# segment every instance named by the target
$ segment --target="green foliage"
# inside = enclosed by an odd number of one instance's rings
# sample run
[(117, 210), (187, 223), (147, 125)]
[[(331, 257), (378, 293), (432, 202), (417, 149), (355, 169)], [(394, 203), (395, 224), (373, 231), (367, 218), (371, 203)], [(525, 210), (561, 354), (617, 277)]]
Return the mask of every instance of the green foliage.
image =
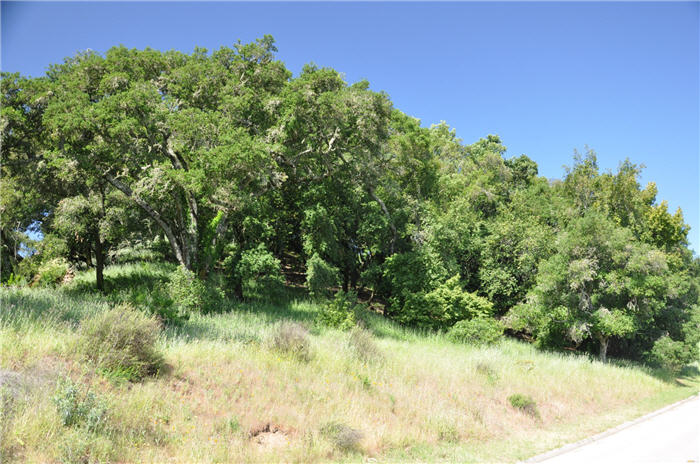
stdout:
[(37, 274), (34, 279), (34, 282), (41, 286), (55, 286), (61, 282), (69, 270), (69, 265), (63, 258), (56, 258), (40, 265), (38, 269)]
[(424, 315), (425, 301), (425, 294), (438, 286), (447, 275), (438, 255), (427, 248), (422, 248), (418, 251), (396, 254), (385, 260), (383, 276), (389, 297), (389, 304), (392, 315), (396, 320), (408, 324), (412, 324), (433, 326), (432, 317)]
[(243, 252), (236, 267), (236, 278), (240, 280), (244, 298), (248, 299), (261, 298), (273, 298), (279, 294), (284, 284), (284, 279), (281, 273), (280, 261), (261, 244), (254, 248)]
[[(460, 321), (502, 316), (515, 332), (532, 338), (539, 346), (598, 351), (604, 360), (610, 343), (619, 356), (640, 359), (663, 334), (691, 347), (695, 332), (684, 329), (700, 296), (700, 264), (688, 247), (688, 229), (680, 209), (672, 214), (652, 183), (641, 187), (642, 167), (624, 159), (616, 171), (601, 172), (593, 149), (576, 154), (562, 181), (539, 178), (537, 164), (527, 155), (506, 159), (506, 146), (496, 134), (465, 144), (445, 122), (427, 128), (394, 107), (386, 94), (371, 91), (369, 82), (348, 83), (338, 70), (308, 65), (295, 77), (275, 56), (275, 40), (267, 36), (251, 43), (187, 53), (114, 47), (104, 53), (82, 52), (48, 68), (47, 75), (31, 79), (3, 72), (1, 86), (2, 158), (0, 192), (0, 281), (18, 277), (51, 287), (65, 275), (65, 262), (77, 270), (95, 268), (94, 285), (112, 302), (133, 302), (169, 323), (182, 324), (190, 314), (223, 310), (220, 288), (241, 300), (279, 300), (286, 277), (293, 286), (301, 284), (304, 264), (308, 291), (315, 299), (327, 298), (336, 287), (366, 295), (384, 307), (384, 315), (409, 326), (445, 330)], [(105, 266), (121, 262), (162, 260), (180, 264), (168, 283), (127, 281), (115, 276), (102, 277)], [(321, 311), (327, 325), (350, 327), (358, 313), (345, 307), (341, 297)], [(85, 277), (67, 290), (85, 292)], [(29, 239), (36, 230), (44, 235), (40, 242)], [(230, 282), (213, 282), (223, 274)]]
[(488, 300), (473, 293), (464, 291), (461, 287), (459, 276), (455, 275), (429, 292), (409, 295), (401, 311), (395, 318), (405, 323), (422, 327), (437, 329), (449, 327), (460, 321), (467, 319), (488, 317), (492, 315), (494, 310), (493, 306)]
[(318, 253), (314, 253), (309, 259), (306, 264), (307, 268), (306, 275), (306, 282), (309, 292), (312, 296), (317, 298), (329, 296), (333, 287), (337, 286), (339, 282), (339, 276), (338, 269), (322, 259)]
[(206, 304), (209, 303), (207, 287), (203, 281), (197, 277), (194, 273), (183, 266), (179, 266), (171, 275), (167, 288), (168, 295), (178, 309), (178, 314), (188, 314), (192, 312), (196, 312), (207, 313), (212, 309)]
[(330, 300), (323, 304), (317, 316), (316, 321), (318, 324), (343, 330), (348, 330), (356, 326), (359, 321), (363, 320), (363, 314), (366, 310), (364, 306), (358, 302), (357, 295), (353, 292), (347, 292), (339, 291), (332, 300)]
[(459, 276), (455, 275), (433, 290), (425, 295), (427, 313), (436, 315), (441, 326), (450, 326), (457, 322), (466, 319), (490, 317), (494, 310), (493, 306), (488, 300), (473, 293), (464, 291), (460, 284)]
[(25, 278), (19, 275), (15, 275), (14, 273), (10, 273), (6, 281), (2, 284), (5, 286), (11, 287), (12, 286), (18, 287), (26, 285), (27, 282)]
[(681, 372), (682, 368), (686, 365), (697, 360), (698, 354), (698, 350), (697, 345), (692, 345), (679, 341), (675, 341), (667, 335), (658, 339), (654, 344), (652, 349), (648, 355), (648, 361), (653, 365), (661, 368), (673, 374), (677, 374)]
[(513, 329), (529, 331), (542, 345), (561, 346), (568, 341), (576, 346), (590, 339), (600, 342), (600, 360), (605, 360), (610, 338), (623, 339), (634, 335), (639, 328), (651, 323), (664, 308), (670, 289), (669, 269), (666, 254), (634, 240), (630, 230), (616, 226), (609, 218), (595, 211), (590, 211), (573, 221), (557, 237), (557, 253), (540, 265), (535, 288), (528, 295), (528, 301), (512, 310), (507, 318)]
[(157, 343), (160, 332), (160, 324), (155, 318), (147, 316), (127, 305), (121, 305), (84, 320), (80, 326), (79, 348), (84, 357), (93, 363), (99, 369), (131, 381), (138, 381), (148, 375), (156, 374), (163, 365), (163, 358), (157, 348)]
[(136, 307), (144, 308), (157, 317), (164, 323), (174, 325), (181, 325), (190, 318), (190, 311), (184, 306), (180, 304), (176, 304), (172, 298), (171, 285), (156, 284), (150, 289), (136, 289), (132, 293), (129, 299)]
[(539, 418), (540, 416), (536, 403), (530, 396), (522, 394), (514, 394), (508, 397), (508, 401), (510, 402), (511, 406), (535, 418)]
[(56, 406), (58, 413), (63, 425), (69, 427), (83, 427), (90, 432), (96, 432), (104, 426), (107, 419), (107, 408), (104, 402), (98, 398), (94, 393), (89, 391), (85, 392), (79, 385), (75, 383), (68, 377), (59, 379), (53, 397), (53, 401)]
[(491, 318), (483, 317), (479, 317), (472, 319), (459, 321), (447, 331), (447, 337), (454, 342), (464, 343), (474, 345), (488, 345), (498, 343), (503, 337), (503, 327), (500, 322)]

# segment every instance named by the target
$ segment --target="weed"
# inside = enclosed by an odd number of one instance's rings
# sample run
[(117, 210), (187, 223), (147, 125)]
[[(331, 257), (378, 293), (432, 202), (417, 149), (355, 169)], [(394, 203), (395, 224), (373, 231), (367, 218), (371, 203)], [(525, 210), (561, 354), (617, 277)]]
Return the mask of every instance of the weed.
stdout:
[(69, 378), (63, 378), (58, 381), (53, 400), (63, 425), (69, 427), (77, 426), (84, 427), (91, 432), (97, 431), (103, 427), (106, 420), (106, 413), (107, 409), (103, 402), (96, 397), (94, 393), (90, 392), (82, 392), (79, 386)]
[(306, 283), (311, 296), (317, 298), (325, 297), (329, 296), (331, 292), (331, 288), (339, 284), (339, 270), (335, 267), (326, 262), (315, 252), (308, 260), (306, 264), (307, 268), (307, 272)]
[(204, 282), (195, 276), (194, 273), (183, 266), (179, 266), (172, 274), (169, 282), (167, 286), (167, 290), (170, 298), (174, 301), (176, 306), (184, 313), (197, 312), (206, 312), (207, 288)]
[(241, 427), (239, 421), (237, 417), (231, 417), (233, 418), (229, 418), (227, 422), (228, 430), (231, 433), (235, 433), (239, 431)]
[(495, 384), (498, 380), (498, 375), (494, 368), (489, 364), (485, 362), (479, 362), (476, 366), (476, 372), (486, 377), (489, 384)]
[(363, 374), (362, 375), (358, 375), (357, 377), (360, 381), (362, 385), (366, 390), (370, 390), (372, 387), (372, 383), (368, 376)]
[(237, 416), (232, 416), (223, 420), (216, 425), (216, 432), (223, 435), (228, 434), (236, 434), (241, 431), (241, 425)]
[(384, 355), (374, 341), (373, 337), (370, 332), (365, 329), (355, 327), (350, 334), (348, 344), (357, 358), (364, 362), (372, 362), (381, 361), (384, 359)]
[(73, 429), (64, 436), (58, 446), (60, 453), (60, 462), (68, 464), (84, 464), (96, 462), (108, 462), (112, 460), (114, 452), (113, 449), (113, 443), (106, 437), (78, 429)]
[(293, 356), (303, 361), (307, 361), (311, 359), (311, 350), (308, 330), (300, 324), (286, 321), (280, 324), (274, 332), (270, 341), (271, 347), (276, 350)]
[(342, 451), (358, 451), (360, 442), (363, 437), (362, 432), (339, 422), (330, 422), (323, 425), (320, 429), (320, 434), (334, 445), (338, 449)]
[(439, 420), (436, 425), (436, 429), (439, 440), (450, 443), (456, 443), (460, 441), (460, 437), (459, 432), (457, 426), (452, 423), (448, 422), (444, 420)]
[(528, 395), (520, 394), (515, 394), (508, 397), (510, 404), (515, 408), (533, 417), (538, 418), (540, 417), (536, 402)]

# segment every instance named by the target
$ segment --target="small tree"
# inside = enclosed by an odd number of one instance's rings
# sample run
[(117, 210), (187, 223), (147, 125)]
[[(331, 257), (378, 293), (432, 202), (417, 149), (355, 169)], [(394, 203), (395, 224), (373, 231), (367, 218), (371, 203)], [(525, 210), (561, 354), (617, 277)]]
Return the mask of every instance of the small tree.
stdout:
[(666, 257), (663, 253), (635, 240), (629, 230), (619, 227), (600, 213), (591, 211), (576, 219), (559, 236), (556, 242), (559, 252), (541, 264), (538, 273), (536, 286), (528, 295), (528, 302), (511, 310), (508, 319), (513, 329), (531, 332), (541, 344), (560, 346), (569, 341), (577, 345), (588, 339), (598, 340), (600, 361), (606, 361), (609, 344), (612, 337), (626, 338), (631, 336), (664, 307), (668, 286)]

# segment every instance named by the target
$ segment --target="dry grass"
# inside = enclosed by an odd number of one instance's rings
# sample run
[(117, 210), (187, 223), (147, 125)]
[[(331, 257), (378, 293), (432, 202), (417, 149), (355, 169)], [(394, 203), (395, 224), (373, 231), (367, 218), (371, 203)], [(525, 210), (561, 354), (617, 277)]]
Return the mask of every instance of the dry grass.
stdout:
[[(334, 329), (303, 335), (312, 357), (289, 356), (263, 342), (281, 334), (274, 322), (286, 319), (311, 321), (317, 308), (311, 303), (290, 303), (286, 308), (248, 305), (223, 315), (195, 316), (182, 327), (164, 332), (158, 343), (171, 372), (136, 384), (112, 383), (82, 363), (72, 348), (77, 322), (97, 310), (87, 310), (58, 292), (30, 293), (53, 301), (44, 310), (49, 317), (30, 317), (38, 301), (14, 290), (0, 290), (0, 305), (15, 305), (0, 318), (0, 368), (31, 375), (47, 360), (53, 360), (57, 373), (66, 374), (100, 395), (108, 405), (107, 427), (98, 434), (62, 425), (51, 399), (52, 388), (32, 388), (28, 398), (17, 400), (1, 445), (3, 461), (47, 462), (78, 455), (123, 462), (297, 462), (358, 461), (371, 456), (379, 461), (514, 461), (581, 437), (665, 403), (688, 396), (693, 390), (660, 379), (640, 367), (604, 365), (588, 358), (539, 352), (527, 345), (509, 340), (497, 347), (479, 348), (453, 344), (443, 337), (410, 332), (379, 321), (370, 322), (370, 330), (379, 336), (363, 333), (359, 342)], [(507, 398), (516, 393), (530, 396), (537, 404), (540, 420), (513, 409)], [(356, 351), (381, 353), (382, 362), (369, 362)]]

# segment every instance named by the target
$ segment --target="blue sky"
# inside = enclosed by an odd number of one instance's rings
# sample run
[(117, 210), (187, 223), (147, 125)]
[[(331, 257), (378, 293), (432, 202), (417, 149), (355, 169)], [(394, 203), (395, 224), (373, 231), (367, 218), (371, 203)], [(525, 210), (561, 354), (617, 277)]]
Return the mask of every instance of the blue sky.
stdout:
[(211, 49), (271, 34), (277, 40), (278, 56), (296, 74), (308, 61), (344, 72), (349, 82), (368, 78), (373, 89), (387, 91), (396, 107), (422, 120), (425, 126), (445, 120), (467, 144), (489, 134), (499, 134), (508, 148), (508, 157), (526, 153), (538, 163), (541, 176), (562, 177), (564, 164), (571, 164), (573, 149), (595, 148), (602, 169), (615, 169), (624, 157), (646, 166), (642, 182), (656, 181), (660, 199), (667, 199), (673, 211), (680, 205), (691, 228), (690, 241), (696, 251), (700, 245), (699, 198), (700, 122), (699, 118), (700, 2), (478, 3), (190, 3), (2, 2), (2, 69), (38, 77), (48, 65), (87, 48), (102, 52), (114, 45), (190, 51), (197, 45)]

